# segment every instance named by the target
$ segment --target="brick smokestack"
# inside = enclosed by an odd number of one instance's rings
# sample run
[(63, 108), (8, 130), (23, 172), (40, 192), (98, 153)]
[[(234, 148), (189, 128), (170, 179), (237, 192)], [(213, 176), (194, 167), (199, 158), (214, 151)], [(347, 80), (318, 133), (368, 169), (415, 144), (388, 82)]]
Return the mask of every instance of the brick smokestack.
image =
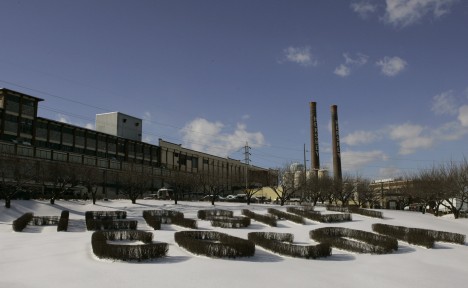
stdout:
[(310, 102), (310, 127), (311, 145), (310, 149), (311, 155), (311, 159), (312, 163), (311, 167), (313, 172), (317, 174), (319, 169), (320, 169), (319, 150), (318, 133), (317, 121), (316, 102)]
[(331, 108), (331, 112), (332, 134), (332, 140), (333, 162), (333, 171), (335, 179), (342, 179), (341, 158), (340, 145), (339, 134), (338, 119), (337, 106), (332, 104)]

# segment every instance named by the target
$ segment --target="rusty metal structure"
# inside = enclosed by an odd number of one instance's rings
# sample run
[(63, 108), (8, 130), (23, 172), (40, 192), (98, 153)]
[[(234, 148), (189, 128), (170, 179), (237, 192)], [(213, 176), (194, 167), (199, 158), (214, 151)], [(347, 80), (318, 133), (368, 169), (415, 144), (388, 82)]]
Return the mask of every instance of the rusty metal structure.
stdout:
[(331, 108), (331, 114), (332, 136), (332, 141), (333, 163), (333, 171), (335, 179), (342, 179), (341, 156), (340, 146), (339, 133), (338, 118), (337, 105), (332, 105)]

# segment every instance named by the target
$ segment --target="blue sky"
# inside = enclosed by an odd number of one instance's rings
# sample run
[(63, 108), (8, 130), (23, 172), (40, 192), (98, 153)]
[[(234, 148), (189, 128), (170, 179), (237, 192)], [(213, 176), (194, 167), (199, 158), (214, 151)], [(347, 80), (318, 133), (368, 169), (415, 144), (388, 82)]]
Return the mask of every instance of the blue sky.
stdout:
[[(144, 140), (157, 145), (158, 137), (197, 150), (243, 160), (243, 145), (250, 144), (252, 164), (264, 167), (282, 167), (291, 162), (304, 162), (303, 146), (310, 150), (309, 101), (317, 102), (321, 167), (331, 167), (330, 105), (338, 105), (343, 172), (375, 179), (403, 176), (431, 166), (461, 160), (468, 155), (468, 1), (447, 0), (303, 1), (248, 0), (232, 1), (142, 1), (6, 1), (0, 1), (0, 86), (46, 99), (40, 105), (40, 116), (92, 128), (96, 113), (117, 111), (143, 118)], [(310, 167), (310, 152), (306, 152), (308, 164)]]

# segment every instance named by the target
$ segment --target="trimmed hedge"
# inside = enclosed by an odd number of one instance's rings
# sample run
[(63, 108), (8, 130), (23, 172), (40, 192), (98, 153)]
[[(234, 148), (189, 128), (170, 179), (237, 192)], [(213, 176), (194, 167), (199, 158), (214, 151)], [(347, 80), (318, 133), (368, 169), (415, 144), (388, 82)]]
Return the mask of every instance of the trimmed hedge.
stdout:
[(243, 209), (242, 211), (242, 215), (246, 216), (255, 220), (259, 222), (261, 222), (270, 226), (275, 227), (277, 226), (277, 222), (276, 217), (270, 214), (264, 215), (253, 212), (247, 209)]
[[(168, 249), (168, 243), (152, 243), (153, 234), (149, 232), (128, 230), (119, 231), (97, 231), (92, 234), (92, 246), (93, 252), (98, 258), (115, 259), (125, 261), (139, 261), (163, 257), (167, 255)], [(111, 244), (107, 242), (109, 240), (138, 240), (147, 243), (142, 245), (131, 245)]]
[(148, 224), (156, 230), (158, 230), (161, 228), (161, 224), (172, 224), (188, 228), (197, 229), (197, 221), (194, 219), (188, 219), (184, 218), (184, 214), (180, 212), (176, 211), (168, 210), (144, 210), (143, 215)]
[(136, 230), (138, 221), (134, 220), (122, 220), (126, 219), (127, 215), (126, 211), (86, 211), (85, 215), (87, 230), (95, 231), (102, 230)]
[(29, 224), (35, 226), (56, 225), (57, 225), (59, 221), (59, 217), (57, 216), (34, 216), (31, 220)]
[[(376, 234), (370, 232), (340, 227), (325, 227), (310, 231), (310, 237), (314, 240), (321, 243), (328, 243), (330, 246), (349, 251), (360, 253), (383, 254), (393, 253), (391, 252), (398, 250), (398, 242), (395, 238)], [(352, 239), (346, 239), (342, 237), (350, 238)]]
[(300, 224), (305, 224), (305, 219), (301, 216), (284, 212), (283, 211), (272, 208), (268, 208), (267, 212), (277, 217), (279, 218), (277, 219), (284, 219)]
[(287, 212), (302, 216), (311, 220), (320, 222), (325, 223), (332, 223), (341, 222), (352, 221), (352, 217), (350, 213), (332, 214), (321, 214), (320, 212), (309, 209), (300, 208), (288, 207)]
[(349, 212), (366, 216), (370, 217), (383, 219), (383, 213), (380, 211), (365, 209), (357, 207), (343, 207), (331, 206), (327, 206), (327, 210), (331, 211), (349, 213)]
[(89, 211), (85, 212), (85, 218), (88, 219), (126, 219), (127, 217), (127, 212), (125, 211)]
[(137, 229), (138, 221), (136, 220), (121, 220), (103, 219), (105, 220), (97, 219), (88, 219), (86, 222), (87, 230), (93, 231), (106, 230), (135, 230)]
[(435, 241), (454, 243), (464, 245), (466, 239), (466, 235), (456, 233), (448, 232), (417, 228), (410, 228), (402, 226), (397, 226), (378, 223), (372, 224), (372, 230), (380, 234), (392, 236), (407, 243), (422, 246), (428, 248), (433, 248)]
[(194, 254), (203, 255), (210, 257), (223, 258), (227, 257), (228, 258), (245, 257), (254, 256), (255, 252), (255, 244), (251, 241), (214, 231), (181, 231), (174, 234), (175, 242), (180, 246)]
[(214, 227), (227, 228), (241, 228), (248, 227), (251, 223), (251, 219), (247, 217), (239, 216), (226, 217), (220, 216), (209, 217), (212, 226)]
[(293, 234), (287, 233), (261, 232), (252, 232), (248, 234), (248, 239), (258, 245), (266, 249), (282, 255), (285, 255), (293, 257), (310, 259), (309, 258), (315, 259), (322, 257), (326, 257), (331, 255), (332, 250), (329, 244), (325, 243), (316, 245), (293, 245)]
[(208, 210), (199, 210), (197, 214), (197, 217), (202, 220), (211, 220), (208, 218), (217, 216), (228, 217), (233, 217), (233, 212), (231, 211), (219, 209), (212, 209)]
[(69, 219), (69, 211), (65, 210), (61, 212), (61, 215), (58, 223), (57, 230), (58, 232), (63, 231), (67, 231), (68, 227)]
[(24, 214), (15, 220), (14, 219), (13, 224), (12, 226), (14, 231), (19, 232), (23, 231), (23, 230), (29, 223), (34, 217), (34, 214), (31, 212), (29, 212)]

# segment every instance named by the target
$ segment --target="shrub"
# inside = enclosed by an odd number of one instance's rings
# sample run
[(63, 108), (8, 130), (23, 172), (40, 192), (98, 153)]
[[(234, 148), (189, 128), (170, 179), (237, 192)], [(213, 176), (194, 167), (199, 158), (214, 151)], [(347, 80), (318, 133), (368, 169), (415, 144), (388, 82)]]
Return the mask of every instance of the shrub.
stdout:
[(370, 217), (383, 219), (383, 213), (380, 211), (365, 209), (357, 207), (343, 207), (331, 206), (327, 206), (327, 210), (331, 211), (347, 213), (351, 212), (352, 213), (359, 214), (361, 215)]
[(67, 231), (68, 227), (69, 217), (69, 211), (65, 210), (61, 212), (61, 215), (58, 224), (57, 229), (58, 233), (60, 231)]
[(127, 217), (127, 212), (125, 211), (89, 211), (85, 212), (85, 218), (88, 219), (126, 219)]
[(232, 258), (253, 256), (255, 252), (255, 244), (251, 241), (232, 236), (222, 233), (214, 231), (181, 231), (174, 234), (175, 240), (178, 245), (191, 252), (198, 255), (204, 255), (210, 257), (224, 258), (225, 257)]
[(137, 228), (137, 224), (138, 224), (137, 220), (118, 220), (106, 219), (102, 220), (98, 219), (89, 219), (86, 221), (87, 229), (92, 231), (107, 230), (136, 230)]
[(339, 222), (352, 221), (352, 217), (351, 214), (347, 213), (337, 214), (322, 214), (319, 212), (308, 209), (300, 208), (288, 207), (287, 210), (288, 212), (296, 214), (302, 216), (311, 220), (326, 223), (332, 223)]
[(455, 243), (459, 244), (464, 245), (465, 243), (466, 236), (462, 234), (447, 232), (424, 229), (418, 228), (410, 228), (402, 226), (397, 226), (379, 223), (372, 224), (373, 231), (385, 235), (390, 235), (400, 240), (407, 242), (411, 244), (422, 246), (427, 248), (431, 248), (434, 246), (434, 242), (437, 241)]
[(211, 217), (209, 218), (211, 222), (212, 226), (216, 227), (227, 228), (239, 228), (248, 227), (251, 223), (250, 219), (251, 218), (239, 216), (241, 217), (237, 217), (231, 216), (233, 217), (214, 216), (216, 217)]
[(276, 218), (272, 215), (270, 214), (264, 215), (258, 214), (247, 209), (243, 209), (242, 212), (243, 215), (253, 219), (259, 222), (261, 222), (270, 226), (275, 227), (277, 226), (277, 222)]
[(23, 231), (23, 230), (33, 218), (34, 216), (34, 214), (30, 212), (24, 214), (15, 220), (13, 222), (13, 230), (17, 232), (19, 232)]
[[(143, 216), (149, 225), (155, 229), (155, 230), (159, 230), (161, 228), (161, 224), (172, 224), (188, 228), (197, 229), (197, 224), (196, 220), (192, 219), (188, 219), (184, 218), (184, 214), (180, 212), (176, 211), (168, 210), (143, 210)], [(149, 224), (147, 219), (149, 219), (150, 223)]]
[(218, 216), (227, 217), (233, 217), (233, 212), (231, 211), (219, 209), (211, 209), (209, 210), (199, 210), (197, 214), (197, 217), (202, 220), (209, 220), (210, 217)]
[[(125, 261), (138, 261), (163, 257), (167, 255), (168, 249), (168, 243), (152, 243), (153, 234), (149, 232), (128, 230), (126, 231), (97, 231), (92, 234), (92, 248), (95, 255), (100, 258), (115, 259)], [(147, 243), (142, 245), (129, 245), (111, 244), (106, 241), (109, 240), (138, 240)]]
[(327, 243), (315, 245), (296, 245), (292, 244), (293, 240), (293, 235), (289, 233), (260, 232), (259, 232), (252, 232), (248, 234), (248, 239), (256, 244), (266, 249), (282, 255), (301, 258), (310, 258), (315, 259), (321, 257), (325, 257), (330, 256), (332, 250), (329, 244)]
[(279, 218), (277, 219), (284, 219), (300, 224), (305, 224), (305, 221), (303, 217), (298, 215), (288, 213), (272, 208), (268, 208), (267, 212), (277, 217)]
[(35, 226), (56, 225), (57, 225), (59, 221), (59, 217), (57, 216), (34, 216), (30, 222), (29, 224)]
[[(398, 241), (394, 238), (380, 235), (365, 231), (345, 228), (341, 227), (326, 227), (310, 231), (310, 237), (316, 241), (322, 243), (328, 243), (330, 246), (349, 251), (360, 253), (383, 254), (387, 254), (398, 249)], [(342, 237), (350, 238), (349, 240)], [(356, 241), (350, 239), (352, 239), (358, 240)]]

